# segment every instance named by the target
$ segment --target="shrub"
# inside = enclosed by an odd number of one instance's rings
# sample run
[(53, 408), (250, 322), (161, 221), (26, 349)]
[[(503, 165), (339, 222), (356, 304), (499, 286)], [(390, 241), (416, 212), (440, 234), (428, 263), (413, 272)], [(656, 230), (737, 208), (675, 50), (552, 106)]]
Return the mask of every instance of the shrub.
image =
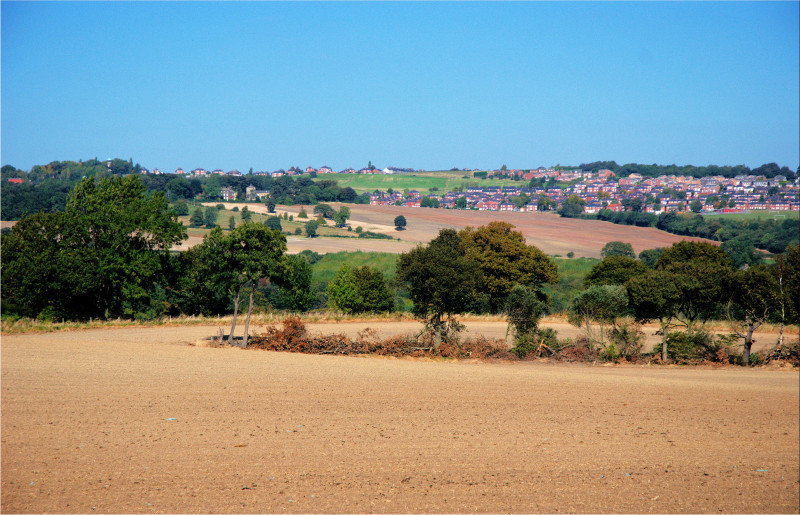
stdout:
[(224, 204), (220, 203), (219, 203), (214, 207), (219, 210), (224, 210), (225, 208)]
[(233, 212), (239, 212), (239, 208), (238, 206), (234, 206), (232, 209)]
[(615, 351), (618, 352), (619, 356), (631, 360), (636, 358), (640, 355), (643, 343), (644, 334), (640, 325), (632, 321), (623, 319), (618, 321), (612, 328), (609, 333), (610, 345), (615, 346)]

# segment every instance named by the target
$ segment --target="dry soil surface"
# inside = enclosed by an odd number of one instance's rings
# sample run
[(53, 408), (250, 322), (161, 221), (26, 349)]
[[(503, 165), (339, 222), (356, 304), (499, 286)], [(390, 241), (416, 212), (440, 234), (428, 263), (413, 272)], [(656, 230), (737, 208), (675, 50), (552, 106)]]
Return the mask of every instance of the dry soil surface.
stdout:
[[(469, 362), (304, 355), (190, 345), (197, 339), (214, 333), (213, 326), (133, 329), (126, 328), (8, 336), (2, 338), (2, 512), (24, 512), (774, 512), (797, 513), (800, 506), (798, 403), (798, 370), (643, 366), (596, 366), (527, 362)], [(340, 324), (347, 332), (361, 327)]]
[[(322, 253), (357, 250), (399, 253), (406, 252), (418, 244), (424, 244), (436, 237), (441, 229), (448, 228), (459, 230), (467, 226), (478, 227), (496, 220), (512, 223), (525, 237), (528, 243), (535, 245), (548, 255), (565, 255), (571, 251), (578, 257), (601, 257), (602, 246), (611, 241), (622, 241), (630, 243), (637, 254), (643, 250), (659, 247), (667, 247), (681, 240), (703, 240), (675, 235), (653, 228), (617, 225), (604, 221), (563, 218), (553, 213), (526, 213), (414, 208), (399, 206), (375, 206), (346, 204), (351, 211), (349, 223), (352, 227), (360, 226), (365, 230), (384, 233), (398, 239), (394, 241), (352, 238), (320, 238), (290, 237), (288, 244), (290, 254), (306, 249)], [(301, 208), (312, 214), (314, 206), (280, 206), (275, 209), (278, 214), (286, 213), (297, 216)], [(399, 231), (394, 230), (394, 218), (401, 214), (407, 219), (407, 230)], [(246, 204), (252, 212), (266, 212), (266, 205)], [(179, 248), (187, 248), (201, 242), (201, 238), (191, 238)], [(231, 209), (238, 204), (228, 203), (225, 208)], [(340, 204), (333, 203), (333, 208), (338, 209)]]

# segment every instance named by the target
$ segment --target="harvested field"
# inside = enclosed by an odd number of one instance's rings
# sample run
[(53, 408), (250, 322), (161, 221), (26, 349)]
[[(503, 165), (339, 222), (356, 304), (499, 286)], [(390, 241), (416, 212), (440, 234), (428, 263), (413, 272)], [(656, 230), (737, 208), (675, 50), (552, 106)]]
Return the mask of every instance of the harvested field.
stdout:
[[(321, 253), (357, 250), (401, 253), (418, 244), (427, 242), (436, 237), (441, 229), (448, 228), (459, 230), (467, 226), (478, 227), (495, 220), (511, 223), (525, 236), (529, 244), (534, 244), (547, 254), (564, 256), (571, 251), (578, 257), (590, 257), (599, 258), (602, 247), (610, 241), (622, 241), (631, 243), (636, 254), (645, 249), (669, 246), (676, 242), (688, 239), (702, 241), (698, 238), (692, 238), (675, 235), (652, 228), (617, 225), (596, 220), (584, 220), (564, 218), (552, 213), (523, 213), (414, 208), (398, 206), (375, 206), (347, 204), (351, 211), (350, 226), (355, 227), (360, 226), (365, 230), (384, 233), (400, 239), (405, 243), (382, 240), (331, 238), (289, 238), (289, 252), (298, 252), (307, 248)], [(402, 214), (407, 220), (407, 230), (399, 231), (394, 230), (394, 218)], [(286, 212), (297, 216), (302, 206), (279, 206), (276, 210), (279, 214)], [(247, 205), (253, 212), (266, 212), (266, 205)], [(307, 212), (312, 214), (314, 206), (304, 206)], [(237, 204), (226, 204), (228, 210)], [(338, 210), (339, 204), (330, 204)], [(199, 240), (187, 245), (197, 244)]]
[[(2, 512), (12, 512), (644, 512), (798, 512), (800, 479), (799, 384), (797, 369), (573, 365), (530, 362), (471, 362), (306, 355), (192, 346), (196, 339), (216, 333), (213, 326), (105, 329), (2, 337)], [(357, 323), (312, 328), (312, 330), (361, 330)], [(378, 332), (396, 335), (393, 321)], [(472, 325), (471, 330), (482, 333), (490, 328)]]

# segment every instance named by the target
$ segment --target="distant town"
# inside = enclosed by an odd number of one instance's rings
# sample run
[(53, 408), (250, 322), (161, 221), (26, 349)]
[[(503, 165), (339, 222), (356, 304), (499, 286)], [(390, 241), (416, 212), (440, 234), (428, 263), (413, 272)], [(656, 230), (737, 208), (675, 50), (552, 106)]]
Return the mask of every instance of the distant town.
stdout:
[[(505, 169), (484, 171), (472, 171), (476, 177), (485, 178), (515, 179), (528, 186), (469, 187), (442, 194), (423, 194), (418, 191), (375, 191), (370, 196), (370, 205), (398, 205), (410, 207), (455, 208), (489, 211), (512, 211), (523, 212), (557, 210), (573, 195), (582, 201), (585, 214), (593, 214), (605, 209), (612, 211), (638, 210), (656, 214), (667, 211), (692, 211), (731, 213), (758, 210), (785, 211), (800, 210), (798, 179), (788, 180), (786, 176), (779, 175), (769, 178), (759, 175), (740, 175), (731, 178), (716, 176), (699, 178), (677, 175), (646, 177), (636, 173), (617, 179), (615, 173), (607, 169), (594, 172), (577, 169), (563, 170), (542, 167), (534, 170)], [(296, 167), (269, 172), (249, 170), (249, 174), (272, 177), (333, 174), (397, 174), (419, 172), (412, 169), (367, 167), (357, 170), (350, 167), (336, 172), (326, 165), (319, 168), (308, 167), (304, 170)], [(177, 175), (204, 177), (216, 175), (244, 176), (240, 171), (207, 170), (200, 168), (187, 172), (179, 168), (173, 172)], [(257, 200), (268, 195), (267, 191), (258, 191), (253, 187), (247, 189), (246, 200)], [(236, 192), (230, 188), (222, 188), (222, 198), (228, 201), (236, 200)], [(144, 174), (163, 174), (160, 170), (141, 169)]]

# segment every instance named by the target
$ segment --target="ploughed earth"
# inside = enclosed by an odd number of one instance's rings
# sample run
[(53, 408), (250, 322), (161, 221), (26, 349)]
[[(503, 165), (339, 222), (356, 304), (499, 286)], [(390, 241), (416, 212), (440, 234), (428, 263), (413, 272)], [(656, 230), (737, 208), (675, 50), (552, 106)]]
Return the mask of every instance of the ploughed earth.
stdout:
[[(308, 355), (200, 346), (197, 340), (217, 333), (215, 325), (106, 329), (2, 336), (2, 512), (327, 512), (798, 512), (800, 485), (799, 378), (797, 369), (583, 364)], [(369, 325), (385, 336), (416, 330), (413, 322), (309, 324), (309, 330), (353, 334)], [(468, 322), (470, 333), (503, 338), (506, 326), (503, 322)]]

